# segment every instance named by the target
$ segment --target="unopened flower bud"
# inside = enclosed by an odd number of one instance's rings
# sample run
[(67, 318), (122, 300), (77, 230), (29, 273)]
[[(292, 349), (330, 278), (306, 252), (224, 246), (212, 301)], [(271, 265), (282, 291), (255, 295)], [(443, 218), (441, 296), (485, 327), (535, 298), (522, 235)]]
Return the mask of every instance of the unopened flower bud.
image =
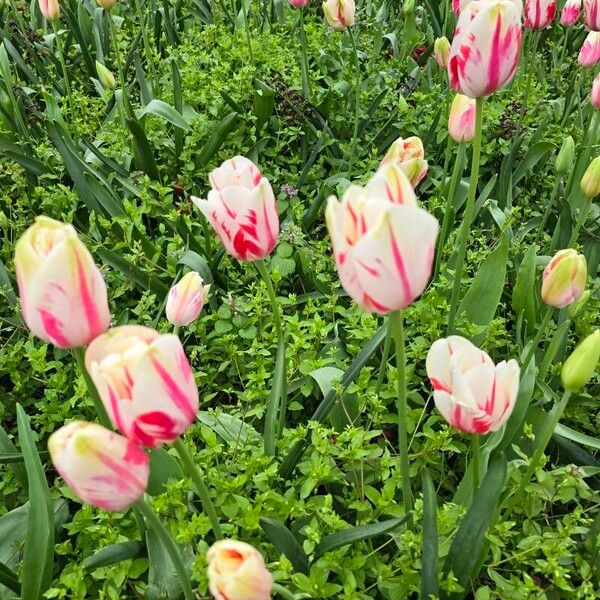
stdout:
[(593, 376), (597, 368), (598, 362), (600, 358), (600, 329), (597, 329), (582, 341), (575, 349), (565, 362), (562, 369), (561, 378), (563, 385), (567, 390), (576, 391), (585, 386)]
[(570, 172), (573, 166), (575, 154), (575, 142), (571, 136), (567, 136), (564, 140), (555, 162), (555, 167), (557, 174), (566, 175)]
[(96, 60), (96, 68), (99, 80), (103, 87), (110, 90), (114, 89), (116, 85), (115, 77), (106, 66)]
[(545, 304), (558, 308), (563, 308), (575, 302), (584, 293), (587, 276), (587, 266), (585, 257), (572, 248), (559, 250), (544, 269), (541, 296)]
[(586, 196), (591, 199), (595, 198), (596, 196), (600, 194), (600, 155), (591, 162), (583, 176), (581, 182), (581, 189)]

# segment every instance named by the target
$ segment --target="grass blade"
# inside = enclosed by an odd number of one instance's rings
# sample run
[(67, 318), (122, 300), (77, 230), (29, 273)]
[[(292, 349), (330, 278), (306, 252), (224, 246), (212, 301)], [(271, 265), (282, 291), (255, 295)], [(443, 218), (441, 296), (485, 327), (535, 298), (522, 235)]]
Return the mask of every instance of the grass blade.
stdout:
[(435, 491), (429, 471), (425, 469), (423, 472), (423, 502), (424, 506), (422, 551), (421, 566), (421, 598), (425, 600), (432, 595), (437, 597), (439, 589), (438, 576), (438, 564), (439, 560), (438, 549), (437, 514), (437, 500)]

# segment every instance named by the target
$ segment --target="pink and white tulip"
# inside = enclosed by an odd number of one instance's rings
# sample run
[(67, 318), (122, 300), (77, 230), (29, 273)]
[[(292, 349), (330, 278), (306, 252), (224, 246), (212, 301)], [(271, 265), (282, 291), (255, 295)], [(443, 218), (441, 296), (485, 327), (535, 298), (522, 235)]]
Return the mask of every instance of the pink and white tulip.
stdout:
[(84, 501), (99, 508), (110, 511), (121, 511), (128, 507), (139, 499), (146, 489), (149, 476), (149, 458), (141, 449), (128, 439), (97, 424), (79, 421), (75, 421), (61, 428), (49, 437), (48, 447), (52, 461), (58, 472), (75, 494)]
[(74, 227), (46, 217), (37, 217), (35, 222), (17, 242), (14, 259), (22, 313), (27, 326), (36, 336), (61, 348), (84, 347), (108, 328), (110, 321), (106, 287), (103, 278), (90, 253), (78, 237)]
[(219, 167), (211, 172), (209, 177), (211, 189), (206, 200), (195, 197), (191, 198), (212, 226), (230, 255), (238, 259), (251, 261), (263, 259), (269, 255), (275, 246), (279, 232), (279, 220), (276, 201), (271, 185), (252, 161), (242, 156), (237, 156), (226, 161)]
[(473, 0), (463, 9), (460, 15), (451, 48), (448, 67), (450, 83), (454, 90), (472, 98), (487, 96), (509, 84), (516, 73), (520, 56), (522, 36), (521, 13), (518, 3), (508, 0)]
[(233, 540), (220, 540), (213, 544), (208, 551), (206, 557), (208, 565), (207, 571), (209, 582), (209, 589), (215, 600), (267, 600), (271, 599), (272, 576), (266, 567), (261, 553), (249, 544)]
[(600, 0), (583, 0), (583, 21), (585, 26), (592, 31), (600, 31)]
[(175, 285), (170, 289), (167, 300), (166, 307), (166, 315), (169, 322), (176, 326), (186, 326), (193, 322), (200, 314), (203, 307), (207, 299), (210, 285), (205, 285), (201, 276), (195, 271), (190, 271)]
[(179, 338), (171, 334), (162, 335), (150, 328), (132, 325), (127, 325), (114, 328), (98, 338), (88, 347), (85, 357), (86, 368), (93, 380), (108, 414), (114, 426), (132, 441), (147, 447), (157, 447), (164, 443), (170, 443), (187, 430), (196, 417), (199, 402), (198, 391), (191, 368)]
[(596, 65), (600, 60), (600, 31), (590, 31), (587, 36), (582, 46), (578, 57), (578, 61), (581, 66), (584, 67), (590, 68)]
[(561, 15), (561, 24), (566, 27), (569, 27), (573, 25), (578, 21), (581, 11), (582, 0), (567, 0), (563, 8)]
[(424, 157), (424, 150), (422, 142), (418, 136), (413, 136), (405, 139), (401, 138), (396, 139), (389, 148), (379, 166), (380, 168), (390, 164), (394, 164), (400, 167), (406, 175), (415, 189), (428, 173), (428, 164)]
[(448, 60), (450, 51), (450, 43), (444, 35), (443, 37), (437, 38), (434, 43), (434, 56), (439, 67), (443, 69), (447, 69)]
[(541, 296), (545, 304), (557, 308), (565, 308), (579, 299), (585, 290), (587, 275), (587, 265), (585, 257), (573, 249), (564, 249), (556, 253), (544, 270)]
[(289, 0), (290, 5), (295, 8), (302, 8), (306, 6), (309, 2), (311, 0)]
[(596, 110), (600, 110), (600, 72), (595, 78), (592, 85), (590, 96), (590, 100), (592, 105)]
[(460, 143), (472, 141), (475, 134), (476, 104), (475, 100), (461, 94), (457, 94), (454, 99), (450, 111), (448, 123), (448, 130), (452, 139)]
[(325, 0), (322, 5), (326, 21), (333, 30), (339, 31), (344, 30), (353, 25), (355, 21), (355, 4), (354, 0)]
[(38, 0), (39, 8), (41, 13), (43, 17), (49, 20), (54, 20), (59, 18), (60, 14), (60, 6), (58, 0)]
[(393, 163), (381, 168), (365, 187), (350, 185), (340, 202), (333, 196), (329, 198), (326, 213), (327, 225), (332, 242), (337, 269), (343, 288), (365, 311), (380, 314), (387, 314), (410, 305), (424, 290), (430, 277), (435, 244), (439, 228), (437, 220), (426, 211), (418, 207), (413, 189), (402, 169)]
[(466, 433), (486, 434), (498, 430), (508, 419), (514, 407), (519, 387), (520, 368), (514, 359), (494, 365), (489, 355), (461, 336), (450, 336), (434, 342), (428, 353), (426, 361), (426, 370), (434, 390), (434, 402), (439, 412), (450, 425)]
[(532, 29), (544, 29), (550, 25), (556, 16), (556, 0), (525, 0), (525, 6), (524, 11), (525, 15), (524, 24), (525, 28)]

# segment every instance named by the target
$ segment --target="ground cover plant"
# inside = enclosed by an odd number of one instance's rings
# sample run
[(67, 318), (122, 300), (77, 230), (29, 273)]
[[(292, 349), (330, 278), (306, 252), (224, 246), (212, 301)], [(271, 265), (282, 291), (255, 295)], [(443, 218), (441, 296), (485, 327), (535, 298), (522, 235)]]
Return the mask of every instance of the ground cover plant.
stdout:
[(328, 1), (287, 0), (5, 0), (0, 5), (0, 333), (0, 598), (212, 598), (222, 599), (593, 598), (600, 597), (600, 405), (597, 375), (600, 239), (600, 3), (596, 0)]

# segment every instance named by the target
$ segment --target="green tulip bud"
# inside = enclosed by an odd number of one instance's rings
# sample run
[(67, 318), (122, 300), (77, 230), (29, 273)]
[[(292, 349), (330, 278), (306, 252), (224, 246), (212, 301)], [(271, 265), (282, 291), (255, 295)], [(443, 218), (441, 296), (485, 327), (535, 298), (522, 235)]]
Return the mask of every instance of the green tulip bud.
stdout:
[(600, 329), (597, 329), (582, 341), (575, 349), (565, 362), (562, 369), (561, 378), (563, 385), (567, 390), (576, 391), (582, 388), (590, 381), (596, 370), (600, 356)]
[(590, 199), (592, 199), (600, 194), (600, 156), (597, 157), (591, 162), (583, 176), (581, 182), (581, 189), (586, 196)]
[(566, 175), (570, 172), (573, 166), (575, 157), (575, 143), (572, 137), (568, 136), (564, 140), (555, 162), (555, 169), (558, 175)]
[(588, 302), (591, 295), (590, 290), (585, 290), (581, 297), (570, 305), (567, 310), (570, 319), (574, 319), (578, 317), (583, 311)]
[(96, 62), (96, 68), (99, 80), (103, 87), (110, 90), (114, 89), (116, 85), (115, 77), (106, 66), (97, 61)]
[(403, 7), (403, 11), (405, 15), (409, 15), (413, 13), (415, 8), (415, 4), (414, 0), (405, 0)]

